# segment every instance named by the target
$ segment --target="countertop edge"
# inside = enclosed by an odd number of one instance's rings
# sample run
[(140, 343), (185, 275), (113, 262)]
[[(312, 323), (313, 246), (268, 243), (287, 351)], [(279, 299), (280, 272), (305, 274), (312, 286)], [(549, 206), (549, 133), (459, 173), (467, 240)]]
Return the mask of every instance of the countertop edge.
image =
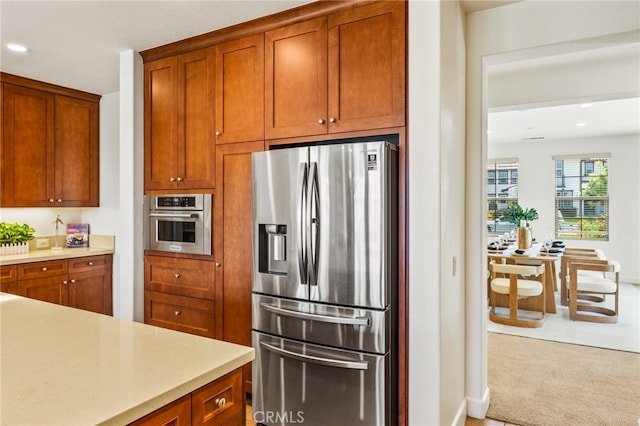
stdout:
[(89, 247), (87, 248), (67, 248), (57, 251), (53, 251), (49, 249), (45, 250), (39, 250), (31, 251), (26, 254), (0, 256), (0, 265), (5, 266), (44, 261), (67, 259), (99, 255), (114, 254), (115, 250), (112, 248)]
[(174, 388), (162, 393), (147, 401), (115, 415), (111, 418), (97, 424), (100, 426), (122, 425), (131, 423), (193, 392), (202, 387), (251, 362), (255, 357), (255, 350), (248, 347), (245, 353), (231, 360), (224, 364)]

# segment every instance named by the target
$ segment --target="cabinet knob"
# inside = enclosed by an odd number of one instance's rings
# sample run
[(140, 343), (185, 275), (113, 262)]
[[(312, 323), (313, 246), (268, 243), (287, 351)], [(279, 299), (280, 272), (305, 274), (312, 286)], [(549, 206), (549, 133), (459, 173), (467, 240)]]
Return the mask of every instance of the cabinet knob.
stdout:
[(45, 272), (49, 269), (46, 267), (42, 267), (41, 270)]
[(88, 261), (88, 266), (93, 266), (94, 264), (91, 260), (89, 263)]
[(330, 117), (329, 120), (331, 123), (335, 123), (336, 121), (337, 120), (333, 117)]
[(318, 120), (318, 124), (324, 124), (325, 122), (325, 120), (321, 118), (319, 119)]
[(62, 199), (58, 198), (56, 201), (59, 203), (63, 202), (62, 201)]
[(54, 200), (55, 199), (51, 198), (47, 200), (51, 203), (55, 202), (54, 201)]
[(180, 278), (180, 274), (179, 273), (175, 273), (174, 276), (176, 279)]
[(215, 405), (220, 408), (224, 406), (226, 403), (226, 399), (224, 398), (219, 398), (214, 401), (214, 403)]
[(68, 284), (68, 281), (67, 280), (63, 280), (62, 283), (62, 284), (66, 284), (64, 285)]
[(180, 182), (181, 181), (183, 181), (183, 178), (181, 177), (177, 177), (177, 179), (176, 180)]
[(176, 180), (175, 177), (170, 177), (169, 181), (170, 180), (172, 182), (174, 182)]
[(71, 283), (75, 283), (77, 281), (75, 279), (71, 279), (70, 281)]
[(218, 131), (215, 131), (215, 135), (217, 136), (221, 136), (222, 132)]
[(181, 313), (181, 311), (179, 310), (177, 310), (174, 312), (175, 316), (179, 316)]
[(217, 262), (215, 262), (215, 267), (218, 267), (218, 269), (221, 265), (221, 263)]

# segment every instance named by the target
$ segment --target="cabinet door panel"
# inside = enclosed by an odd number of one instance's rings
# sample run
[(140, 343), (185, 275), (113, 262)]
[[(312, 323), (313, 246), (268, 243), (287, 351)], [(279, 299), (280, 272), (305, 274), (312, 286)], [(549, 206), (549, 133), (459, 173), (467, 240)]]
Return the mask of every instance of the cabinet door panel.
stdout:
[(99, 112), (97, 103), (63, 96), (55, 95), (55, 102), (55, 206), (75, 207), (82, 206), (88, 207), (99, 205)]
[(323, 134), (327, 132), (326, 122), (327, 118), (327, 20), (323, 17), (270, 31), (265, 34), (265, 109), (266, 115), (265, 131), (267, 139), (305, 135)]
[(2, 178), (2, 207), (16, 206), (21, 207), (48, 207), (53, 205), (54, 183), (54, 96), (43, 91), (4, 84), (3, 91)]
[(330, 15), (328, 24), (329, 50), (329, 132), (338, 132), (399, 126), (404, 125), (405, 109), (404, 93), (405, 87), (405, 2), (381, 2)]
[(215, 318), (213, 301), (149, 291), (145, 291), (145, 303), (144, 322), (148, 324), (207, 337), (214, 337), (214, 324)]
[(144, 85), (145, 107), (145, 128), (144, 132), (145, 166), (145, 189), (168, 189), (175, 188), (175, 181), (170, 181), (171, 176), (175, 179), (176, 170), (177, 118), (177, 57), (172, 57), (145, 64), (145, 80)]
[(262, 34), (256, 35), (220, 44), (215, 48), (216, 62), (216, 118), (215, 127), (217, 143), (241, 142), (259, 140), (264, 139), (264, 38)]
[(213, 101), (214, 77), (213, 68), (214, 62), (213, 49), (208, 48), (199, 50), (178, 56), (177, 68), (177, 126), (178, 130), (177, 145), (177, 165), (176, 176), (178, 188), (213, 188), (215, 176), (215, 142), (213, 138)]
[(222, 307), (222, 316), (223, 340), (250, 346), (251, 342), (251, 289), (252, 275), (251, 256), (246, 256), (252, 251), (252, 223), (251, 204), (252, 192), (251, 169), (251, 153), (263, 150), (265, 145), (261, 142), (218, 146), (217, 156), (218, 168), (218, 196), (215, 208), (216, 250), (216, 260), (222, 264), (220, 275), (215, 278), (221, 281)]
[(215, 297), (215, 274), (213, 262), (179, 258), (175, 258), (156, 256), (145, 256), (145, 288), (149, 290), (213, 300)]
[(77, 273), (69, 275), (68, 286), (68, 306), (99, 313), (110, 315), (112, 314), (111, 279), (111, 273), (107, 270), (97, 270), (97, 271)]
[(63, 283), (67, 279), (66, 275), (58, 275), (41, 278), (18, 281), (18, 294), (22, 296), (47, 302), (59, 304), (66, 304), (66, 288)]

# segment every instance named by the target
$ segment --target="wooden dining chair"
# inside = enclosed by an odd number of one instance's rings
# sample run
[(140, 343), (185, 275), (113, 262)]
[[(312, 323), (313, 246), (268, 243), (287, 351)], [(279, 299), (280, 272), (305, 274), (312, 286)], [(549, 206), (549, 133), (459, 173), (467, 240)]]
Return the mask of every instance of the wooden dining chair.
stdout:
[[(583, 260), (596, 259), (605, 260), (606, 258), (602, 250), (598, 249), (576, 248), (566, 248), (561, 257), (560, 262), (560, 269), (559, 273), (560, 283), (560, 301), (561, 305), (568, 306), (568, 287), (567, 283), (569, 275), (569, 264), (571, 261), (585, 259)], [(578, 273), (582, 275), (598, 277), (603, 277), (602, 272), (581, 270)], [(595, 295), (580, 295), (589, 301), (600, 302), (604, 300), (604, 297)]]
[[(534, 328), (542, 326), (544, 320), (545, 304), (544, 290), (545, 286), (545, 265), (524, 265), (491, 263), (491, 269), (492, 277), (490, 287), (491, 308), (489, 314), (491, 321), (502, 324), (523, 327)], [(520, 316), (519, 311), (519, 300), (531, 297), (541, 297), (541, 311), (532, 318)], [(501, 295), (508, 295), (509, 316), (499, 315), (496, 311), (496, 300)]]
[[(598, 259), (576, 259), (569, 262), (569, 287), (568, 291), (569, 305), (569, 319), (603, 323), (616, 323), (618, 319), (619, 291), (619, 281), (620, 265), (617, 261)], [(599, 296), (614, 295), (614, 308), (612, 309), (604, 305), (604, 300), (600, 302), (585, 301), (585, 297), (594, 295)], [(602, 276), (580, 274), (586, 271), (596, 272)]]

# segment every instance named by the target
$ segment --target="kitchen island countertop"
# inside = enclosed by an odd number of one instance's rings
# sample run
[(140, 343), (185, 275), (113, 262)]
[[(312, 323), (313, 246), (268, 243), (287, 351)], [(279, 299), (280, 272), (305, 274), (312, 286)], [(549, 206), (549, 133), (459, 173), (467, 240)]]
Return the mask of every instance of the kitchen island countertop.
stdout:
[(135, 322), (7, 294), (0, 292), (0, 372), (1, 388), (0, 425), (123, 425), (142, 417), (252, 361), (254, 357), (253, 348), (151, 326)]

